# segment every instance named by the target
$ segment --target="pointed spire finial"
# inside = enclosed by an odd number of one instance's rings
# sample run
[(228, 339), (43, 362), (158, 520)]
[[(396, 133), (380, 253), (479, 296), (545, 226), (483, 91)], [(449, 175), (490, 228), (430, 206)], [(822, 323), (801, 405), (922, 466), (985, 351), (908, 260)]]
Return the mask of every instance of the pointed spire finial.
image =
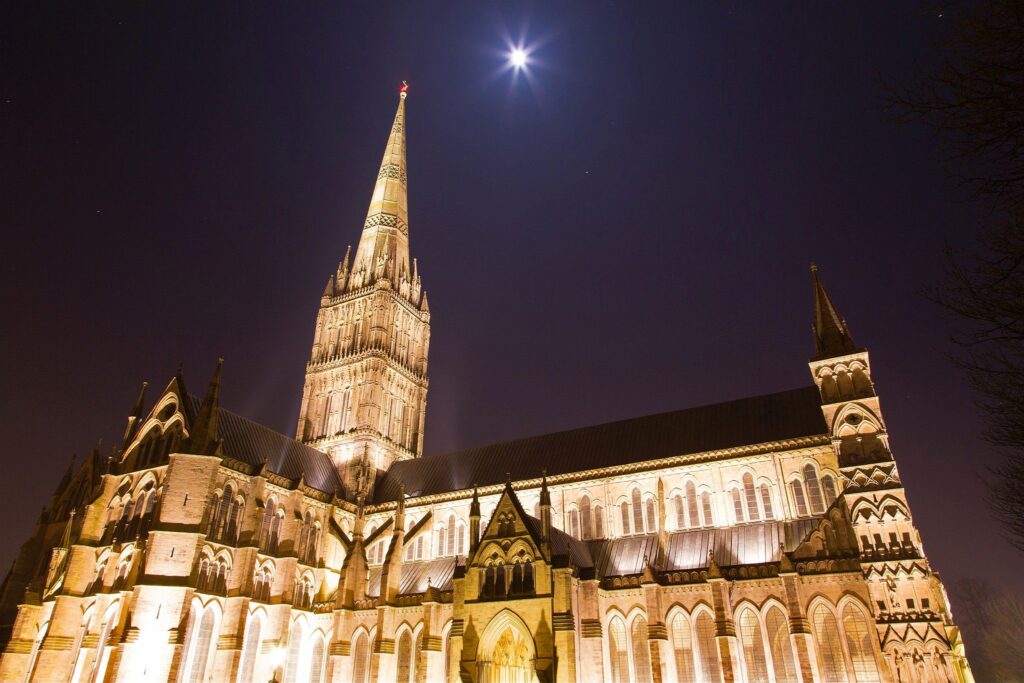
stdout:
[(400, 274), (409, 271), (408, 208), (405, 118), (405, 101), (408, 85), (403, 82), (400, 98), (374, 187), (359, 243), (357, 247), (352, 267), (354, 281), (349, 288), (363, 287), (383, 278), (391, 280), (393, 286), (398, 286)]
[(409, 85), (406, 80), (402, 80), (402, 84), (399, 88), (400, 97), (403, 101), (407, 97), (409, 89)]
[(814, 292), (814, 316), (813, 329), (815, 341), (815, 352), (817, 358), (826, 358), (846, 355), (859, 350), (853, 341), (845, 321), (840, 317), (823, 284), (816, 265), (812, 262), (811, 269)]
[(191, 452), (202, 455), (211, 454), (215, 451), (218, 441), (218, 425), (219, 395), (224, 357), (219, 357), (205, 396), (200, 407), (191, 431)]

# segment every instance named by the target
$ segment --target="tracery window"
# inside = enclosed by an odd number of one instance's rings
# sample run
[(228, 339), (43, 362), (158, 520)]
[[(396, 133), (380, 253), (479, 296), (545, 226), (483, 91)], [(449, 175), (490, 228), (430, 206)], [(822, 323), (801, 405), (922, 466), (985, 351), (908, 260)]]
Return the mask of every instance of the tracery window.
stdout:
[(287, 655), (284, 683), (297, 683), (300, 666), (302, 665), (302, 647), (305, 636), (305, 624), (301, 619), (297, 619), (292, 625), (288, 636)]
[(670, 623), (672, 646), (676, 664), (676, 669), (679, 683), (696, 683), (694, 661), (693, 642), (690, 619), (683, 612), (677, 612)]
[(804, 494), (803, 487), (799, 481), (794, 479), (790, 483), (790, 487), (796, 507), (797, 515), (802, 517), (808, 515), (808, 510)]
[(734, 515), (736, 523), (741, 523), (745, 521), (744, 509), (741, 492), (738, 488), (732, 488), (731, 493)]
[(277, 554), (281, 526), (283, 518), (283, 508), (279, 508), (274, 498), (270, 497), (267, 502), (261, 525), (259, 543), (261, 551), (267, 554)]
[(821, 663), (821, 669), (824, 683), (847, 683), (845, 666), (838, 626), (834, 615), (827, 607), (819, 604), (814, 610), (812, 620)]
[(788, 625), (788, 621), (782, 610), (777, 607), (771, 607), (767, 613), (765, 620), (766, 630), (776, 683), (797, 683), (796, 667)]
[(397, 662), (396, 683), (412, 683), (412, 678), (413, 668), (412, 659), (414, 655), (413, 650), (412, 638), (409, 631), (405, 630), (399, 638), (397, 646)]
[(300, 533), (298, 555), (300, 562), (309, 565), (316, 565), (317, 559), (317, 552), (320, 535), (320, 526), (319, 521), (315, 520), (310, 510), (307, 510), (304, 516), (302, 526)]
[(650, 652), (648, 642), (648, 633), (647, 622), (644, 617), (637, 615), (632, 622), (631, 635), (633, 655), (634, 682), (639, 683), (651, 683), (652, 678)]
[(611, 665), (613, 681), (630, 681), (629, 658), (627, 647), (625, 627), (620, 619), (614, 618), (610, 624), (609, 656)]
[(752, 475), (748, 472), (742, 476), (743, 488), (743, 494), (746, 505), (747, 519), (750, 521), (756, 521), (760, 520), (760, 516), (758, 506), (757, 495)]
[(721, 681), (721, 667), (718, 654), (716, 638), (716, 628), (713, 618), (705, 611), (701, 611), (695, 619), (695, 638), (697, 647), (698, 661), (700, 665), (700, 680)]
[(837, 497), (835, 481), (831, 475), (825, 474), (821, 479), (822, 488), (825, 500), (825, 507), (831, 506)]
[(205, 680), (212, 647), (217, 618), (216, 610), (213, 606), (203, 607), (193, 604), (190, 611), (189, 623), (186, 634), (186, 641), (183, 667), (179, 679), (183, 683), (201, 683)]
[(303, 577), (296, 584), (294, 591), (293, 604), (297, 609), (306, 610), (311, 610), (313, 606), (314, 589), (312, 580), (308, 575)]
[(863, 612), (852, 604), (847, 604), (842, 613), (843, 628), (855, 678), (858, 683), (878, 683), (880, 677), (872, 646), (873, 634)]
[(369, 651), (369, 638), (365, 632), (360, 632), (356, 637), (353, 649), (353, 683), (368, 683), (369, 665), (370, 652)]
[(234, 486), (230, 483), (225, 486), (223, 493), (215, 494), (211, 508), (212, 516), (209, 527), (209, 535), (212, 540), (223, 543), (234, 544), (238, 539), (239, 523), (243, 501), (236, 495)]
[(237, 683), (248, 683), (253, 680), (256, 658), (260, 648), (262, 620), (258, 615), (250, 614), (245, 634), (239, 667)]
[(761, 500), (764, 513), (764, 518), (769, 521), (774, 519), (774, 515), (772, 507), (770, 489), (767, 484), (762, 484), (760, 487)]
[(817, 472), (813, 465), (809, 463), (803, 468), (804, 477), (807, 487), (808, 496), (810, 500), (812, 511), (816, 514), (821, 514), (824, 510), (824, 504), (818, 477)]
[(326, 649), (324, 638), (319, 635), (315, 635), (312, 644), (310, 658), (309, 683), (322, 683), (324, 674)]
[(688, 515), (689, 517), (688, 526), (692, 528), (702, 526), (709, 523), (707, 518), (702, 522), (698, 508), (698, 503), (695, 485), (692, 481), (687, 481), (685, 488), (686, 499), (688, 506)]
[(756, 613), (751, 609), (747, 608), (742, 613), (739, 620), (739, 633), (742, 644), (743, 661), (748, 681), (768, 681), (768, 675), (764, 644), (760, 624)]
[(714, 526), (714, 518), (711, 500), (711, 496), (709, 492), (706, 491), (701, 493), (701, 498), (703, 513), (703, 526)]
[(631, 495), (631, 499), (633, 516), (633, 533), (644, 533), (644, 517), (640, 489), (634, 488)]
[(253, 599), (262, 602), (270, 602), (273, 579), (272, 571), (269, 566), (265, 566), (256, 570), (254, 577)]
[(657, 531), (658, 520), (657, 516), (655, 503), (653, 498), (648, 498), (645, 503), (646, 519), (647, 522), (646, 527), (647, 533), (653, 533)]
[(588, 541), (591, 537), (592, 528), (591, 515), (591, 502), (588, 495), (583, 495), (580, 501), (580, 521), (582, 532), (582, 538)]

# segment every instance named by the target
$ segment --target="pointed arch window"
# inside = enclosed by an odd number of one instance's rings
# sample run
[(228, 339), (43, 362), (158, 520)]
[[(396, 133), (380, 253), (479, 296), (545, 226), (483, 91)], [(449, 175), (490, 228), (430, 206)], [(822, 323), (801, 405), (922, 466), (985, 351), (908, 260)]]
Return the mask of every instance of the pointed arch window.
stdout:
[(622, 535), (629, 535), (631, 531), (630, 526), (630, 514), (629, 505), (627, 502), (623, 501), (620, 506), (622, 530)]
[(753, 610), (748, 608), (744, 610), (739, 620), (739, 634), (741, 639), (744, 665), (748, 681), (768, 681), (767, 665), (761, 627), (757, 616)]
[(297, 683), (298, 679), (299, 670), (302, 663), (302, 647), (305, 634), (304, 622), (297, 620), (292, 625), (289, 634), (287, 656), (284, 679), (285, 683)]
[(647, 620), (638, 614), (633, 621), (631, 631), (634, 679), (635, 683), (651, 683), (652, 679), (650, 652), (648, 641), (648, 631)]
[(831, 611), (823, 605), (819, 604), (814, 611), (812, 620), (821, 664), (821, 671), (824, 683), (847, 683), (845, 665), (837, 622), (835, 617)]
[(447, 529), (448, 527), (449, 533), (447, 539), (446, 553), (449, 557), (455, 554), (455, 528), (456, 520), (454, 514), (450, 514), (448, 518)]
[(792, 493), (798, 516), (802, 517), (807, 516), (808, 510), (804, 494), (803, 487), (799, 481), (794, 479), (790, 483), (791, 494)]
[(716, 628), (713, 618), (705, 611), (701, 611), (695, 619), (694, 630), (697, 654), (697, 660), (700, 666), (700, 675), (699, 680), (718, 681), (722, 680), (721, 667), (718, 654), (716, 638)]
[(771, 607), (768, 612), (765, 621), (767, 637), (772, 660), (772, 664), (776, 683), (797, 683), (796, 666), (786, 616), (779, 607)]
[(580, 521), (582, 533), (582, 540), (588, 540), (591, 538), (592, 527), (591, 516), (591, 503), (589, 495), (583, 495), (580, 501)]
[(762, 506), (764, 513), (764, 519), (770, 521), (774, 519), (774, 514), (772, 506), (770, 487), (766, 484), (762, 484), (760, 487), (760, 494)]
[(684, 614), (679, 612), (672, 619), (670, 623), (673, 652), (675, 659), (677, 676), (679, 683), (696, 683), (693, 652), (692, 636), (690, 619)]
[(602, 505), (595, 505), (594, 509), (595, 537), (598, 538), (604, 538), (605, 534), (605, 528), (604, 511)]
[(447, 544), (447, 530), (444, 524), (440, 524), (437, 534), (437, 557), (444, 557)]
[(744, 509), (743, 504), (741, 491), (737, 488), (733, 488), (731, 491), (731, 495), (733, 504), (734, 518), (737, 523), (741, 523), (745, 521)]
[(259, 545), (262, 551), (268, 554), (277, 554), (278, 543), (283, 514), (283, 510), (278, 506), (276, 501), (273, 497), (269, 497), (261, 524)]
[(353, 683), (368, 683), (369, 663), (370, 652), (369, 651), (369, 638), (365, 632), (361, 632), (357, 635), (353, 651)]
[(748, 472), (742, 476), (743, 488), (743, 492), (746, 505), (747, 519), (750, 521), (759, 521), (760, 517), (757, 498), (757, 494), (752, 475)]
[(455, 554), (460, 556), (465, 554), (465, 549), (466, 527), (460, 519), (456, 524), (456, 535)]
[(238, 677), (238, 683), (248, 683), (253, 680), (256, 658), (260, 648), (261, 641), (260, 637), (261, 631), (261, 618), (256, 615), (250, 615), (244, 638)]
[(714, 516), (711, 501), (711, 496), (709, 492), (706, 491), (701, 493), (701, 499), (703, 514), (703, 526), (714, 526)]
[(803, 471), (811, 506), (811, 510), (816, 514), (821, 514), (824, 510), (824, 505), (821, 490), (817, 473), (813, 465), (809, 463), (804, 466)]
[(316, 635), (314, 639), (311, 650), (310, 663), (309, 683), (322, 683), (324, 674), (326, 649), (323, 637)]
[(579, 514), (575, 508), (569, 511), (569, 529), (570, 535), (574, 538), (580, 538)]
[(873, 651), (871, 630), (863, 613), (860, 609), (851, 604), (847, 604), (842, 613), (843, 628), (849, 653), (852, 661), (854, 675), (857, 683), (876, 683), (880, 682), (880, 677)]
[(677, 494), (673, 498), (673, 502), (675, 510), (675, 522), (677, 530), (682, 530), (686, 528), (685, 509), (683, 497)]
[(837, 492), (835, 482), (832, 476), (827, 474), (821, 477), (822, 488), (825, 500), (825, 507), (831, 506), (837, 497)]
[(186, 636), (186, 651), (185, 666), (182, 670), (182, 676), (179, 680), (183, 683), (202, 683), (205, 679), (211, 651), (216, 623), (216, 614), (213, 608), (202, 609), (193, 605), (189, 623), (189, 628), (192, 632)]
[(630, 681), (629, 663), (625, 627), (620, 619), (614, 618), (610, 626), (609, 655), (613, 681)]
[(656, 504), (654, 498), (648, 498), (645, 503), (645, 507), (647, 526), (647, 532), (652, 533), (657, 532), (659, 521)]
[(412, 683), (412, 659), (413, 655), (412, 646), (412, 639), (409, 631), (405, 630), (399, 638), (397, 646), (397, 664), (396, 683)]
[(687, 481), (685, 488), (685, 493), (688, 506), (687, 512), (689, 517), (688, 526), (693, 528), (702, 526), (698, 505), (698, 499), (695, 484), (691, 481)]
[(645, 528), (641, 494), (638, 488), (633, 488), (631, 495), (631, 499), (633, 519), (633, 529), (634, 533), (643, 533)]

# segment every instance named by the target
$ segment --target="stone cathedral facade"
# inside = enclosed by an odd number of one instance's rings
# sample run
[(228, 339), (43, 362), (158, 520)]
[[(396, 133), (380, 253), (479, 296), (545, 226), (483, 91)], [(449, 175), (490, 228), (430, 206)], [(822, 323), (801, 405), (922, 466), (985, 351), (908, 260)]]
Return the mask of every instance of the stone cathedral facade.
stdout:
[(97, 450), (65, 475), (0, 589), (1, 681), (113, 681), (342, 683), (519, 682), (687, 683), (956, 683), (973, 681), (942, 584), (926, 558), (895, 462), (868, 352), (857, 344), (813, 271), (814, 355), (804, 385), (792, 390), (544, 435), (443, 455), (423, 456), (431, 314), (415, 260), (410, 258), (405, 125), (406, 92), (402, 92), (358, 246), (331, 275), (321, 298), (294, 440), (220, 407), (221, 363), (201, 396), (189, 393), (181, 372), (148, 401), (144, 384), (120, 443), (107, 455)]

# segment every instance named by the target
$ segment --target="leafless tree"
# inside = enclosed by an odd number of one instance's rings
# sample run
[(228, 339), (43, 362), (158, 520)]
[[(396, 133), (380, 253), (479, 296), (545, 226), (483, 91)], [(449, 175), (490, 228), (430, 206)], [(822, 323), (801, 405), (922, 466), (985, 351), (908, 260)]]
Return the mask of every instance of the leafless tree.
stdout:
[(997, 590), (985, 581), (966, 577), (951, 587), (957, 599), (957, 620), (967, 637), (968, 649), (967, 653), (975, 679), (979, 681), (1024, 682), (1024, 603), (1018, 595)]
[(990, 503), (1013, 544), (1024, 552), (1024, 0), (990, 0), (971, 6), (964, 14), (949, 17), (956, 23), (940, 68), (893, 92), (893, 108), (901, 121), (923, 121), (933, 126), (947, 144), (951, 169), (964, 188), (971, 190), (987, 209), (978, 249), (970, 256), (951, 255), (947, 282), (933, 292), (933, 298), (957, 318), (955, 362), (965, 370), (978, 396), (977, 404), (986, 421), (986, 438), (1003, 452), (1005, 459), (990, 472)]

